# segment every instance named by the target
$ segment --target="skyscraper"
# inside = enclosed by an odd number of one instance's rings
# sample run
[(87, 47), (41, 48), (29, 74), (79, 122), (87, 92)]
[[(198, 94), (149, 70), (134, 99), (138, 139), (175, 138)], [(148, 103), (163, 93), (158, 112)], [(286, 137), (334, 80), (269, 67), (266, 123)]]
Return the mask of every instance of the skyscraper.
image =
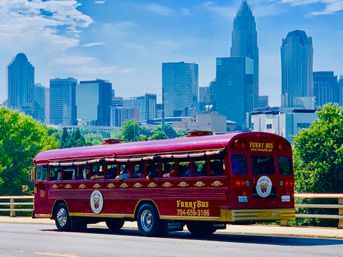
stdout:
[(34, 110), (33, 115), (34, 119), (35, 119), (43, 123), (45, 122), (45, 112), (46, 100), (46, 96), (45, 91), (46, 93), (45, 86), (44, 88), (41, 84), (37, 84), (35, 85), (34, 104)]
[(16, 56), (8, 66), (8, 107), (19, 110), (23, 112), (28, 115), (33, 115), (34, 103), (34, 90), (35, 92), (34, 83), (34, 67), (28, 60), (28, 59), (24, 53), (20, 53), (16, 55)]
[(248, 1), (243, 1), (235, 17), (233, 25), (232, 38), (231, 57), (248, 57), (253, 59), (253, 79), (252, 92), (251, 90), (252, 97), (248, 97), (253, 101), (252, 105), (254, 109), (258, 107), (259, 93), (259, 52), (257, 44), (257, 36), (256, 23), (251, 9), (247, 2)]
[(147, 93), (143, 96), (133, 97), (129, 99), (125, 99), (123, 102), (123, 107), (132, 108), (134, 108), (138, 110), (138, 120), (141, 121), (146, 121), (151, 120), (156, 118), (157, 113), (156, 106), (157, 98), (156, 94)]
[(299, 101), (299, 98), (309, 97), (313, 97), (313, 53), (312, 38), (307, 36), (305, 32), (300, 30), (296, 30), (288, 33), (286, 38), (282, 40), (281, 55), (282, 77), (282, 98), (281, 100), (282, 106), (289, 107), (296, 106)]
[(105, 126), (110, 126), (110, 107), (112, 104), (112, 84), (108, 81), (98, 79), (91, 81), (80, 81), (80, 85), (77, 85), (76, 92), (77, 116), (78, 120), (84, 123), (92, 125)]
[(343, 76), (340, 76), (339, 80), (338, 80), (339, 96), (340, 102), (340, 106), (342, 106), (343, 108)]
[(215, 106), (215, 110), (220, 114), (224, 115), (229, 120), (235, 121), (238, 126), (243, 130), (248, 127), (248, 114), (253, 111), (253, 93), (252, 95), (253, 87), (254, 60), (248, 57), (227, 57), (225, 58), (217, 58), (216, 73), (216, 82), (212, 83), (213, 91), (213, 102)]
[(168, 63), (162, 63), (162, 92), (164, 100), (165, 112), (165, 116), (189, 116), (195, 113), (197, 104), (198, 96), (198, 65), (194, 63), (177, 62), (173, 63), (172, 62)]
[(319, 107), (324, 105), (328, 103), (335, 103), (339, 104), (340, 101), (339, 96), (340, 91), (337, 82), (337, 76), (335, 76), (333, 71), (322, 71), (318, 72), (313, 72), (314, 89), (314, 93), (316, 102), (316, 106)]
[(77, 125), (77, 117), (76, 96), (76, 88), (77, 80), (73, 78), (61, 79), (58, 78), (50, 80), (50, 124), (59, 125)]

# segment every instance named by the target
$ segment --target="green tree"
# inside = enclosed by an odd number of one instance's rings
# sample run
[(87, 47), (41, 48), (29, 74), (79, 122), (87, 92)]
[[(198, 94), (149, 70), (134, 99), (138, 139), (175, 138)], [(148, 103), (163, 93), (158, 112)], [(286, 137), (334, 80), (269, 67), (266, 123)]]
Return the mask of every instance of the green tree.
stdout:
[[(294, 139), (294, 153), (295, 187), (295, 191), (300, 192), (343, 192), (343, 109), (336, 105), (326, 105), (317, 112), (318, 120), (313, 123), (310, 128), (302, 130)], [(307, 219), (296, 221), (301, 224), (330, 226), (336, 226), (337, 221), (318, 219)], [(326, 200), (320, 199), (320, 202), (316, 199), (305, 199), (300, 202), (303, 203), (335, 203), (335, 201), (330, 199)], [(310, 211), (312, 213), (323, 214), (321, 213), (332, 214), (337, 214), (336, 210), (326, 210), (316, 209)], [(306, 208), (300, 212), (310, 212)]]
[(42, 124), (35, 121), (31, 118), (2, 106), (0, 109), (0, 195), (11, 195), (21, 193), (21, 184), (29, 184), (29, 173), (30, 169), (33, 165), (32, 161), (36, 154), (41, 151), (60, 147), (59, 143), (56, 139), (56, 134)]
[(164, 129), (165, 130), (162, 130), (162, 126), (157, 126), (152, 130), (152, 134), (149, 140), (157, 140), (162, 139), (175, 138), (178, 136), (176, 131), (174, 129), (170, 124), (165, 124)]
[(128, 120), (123, 123), (122, 130), (121, 139), (125, 141), (126, 142), (131, 142), (145, 140), (148, 132), (146, 129), (139, 125), (138, 121), (134, 120)]
[(343, 192), (343, 109), (336, 105), (327, 105), (316, 112), (319, 119), (312, 124), (310, 128), (302, 130), (294, 139), (294, 159), (295, 177), (296, 181), (295, 186), (296, 191), (301, 192)]

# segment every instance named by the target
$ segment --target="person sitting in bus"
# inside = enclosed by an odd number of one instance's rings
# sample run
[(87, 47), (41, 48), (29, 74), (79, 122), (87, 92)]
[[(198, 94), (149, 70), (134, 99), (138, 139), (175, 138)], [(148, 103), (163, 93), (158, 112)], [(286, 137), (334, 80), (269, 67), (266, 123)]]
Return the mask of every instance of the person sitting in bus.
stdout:
[(117, 180), (119, 180), (129, 178), (129, 164), (126, 164), (124, 170), (121, 171), (119, 175), (114, 178)]
[(105, 176), (105, 179), (114, 179), (116, 176), (115, 177), (116, 173), (116, 167), (112, 167), (109, 169), (108, 170)]
[(148, 176), (147, 174), (146, 179), (152, 179), (158, 177), (159, 173), (158, 175), (158, 171), (157, 168), (156, 163), (150, 162), (149, 164), (148, 162), (147, 168)]
[(144, 162), (139, 163), (141, 164), (136, 164), (134, 167), (134, 172), (133, 170), (132, 178), (139, 178), (143, 177), (144, 173)]

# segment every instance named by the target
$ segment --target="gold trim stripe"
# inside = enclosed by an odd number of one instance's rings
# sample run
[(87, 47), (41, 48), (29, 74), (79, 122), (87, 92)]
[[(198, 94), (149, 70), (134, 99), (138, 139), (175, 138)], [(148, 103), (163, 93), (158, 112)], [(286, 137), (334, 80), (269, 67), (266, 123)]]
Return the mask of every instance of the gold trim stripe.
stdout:
[(92, 213), (88, 213), (74, 212), (70, 212), (69, 215), (73, 217), (93, 217), (110, 218), (134, 218), (134, 214), (118, 214), (102, 213), (98, 214)]

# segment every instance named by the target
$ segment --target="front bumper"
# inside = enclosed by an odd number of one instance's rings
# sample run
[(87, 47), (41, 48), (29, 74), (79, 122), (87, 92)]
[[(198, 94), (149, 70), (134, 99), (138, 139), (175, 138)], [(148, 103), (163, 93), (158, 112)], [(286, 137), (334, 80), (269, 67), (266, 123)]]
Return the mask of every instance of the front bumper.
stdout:
[(221, 209), (220, 216), (220, 220), (224, 222), (230, 222), (253, 221), (262, 221), (285, 220), (294, 220), (295, 218), (295, 210), (294, 208), (291, 208), (287, 209), (236, 209), (232, 210), (228, 209)]

